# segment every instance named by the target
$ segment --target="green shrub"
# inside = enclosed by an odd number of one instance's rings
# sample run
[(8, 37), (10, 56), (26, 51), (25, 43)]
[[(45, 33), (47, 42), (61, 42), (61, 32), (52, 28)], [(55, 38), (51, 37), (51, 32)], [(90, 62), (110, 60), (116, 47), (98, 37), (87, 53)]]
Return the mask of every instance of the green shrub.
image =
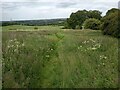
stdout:
[(38, 29), (38, 27), (34, 27), (34, 29)]
[(76, 29), (80, 29), (82, 28), (78, 25), (76, 25)]
[(69, 29), (70, 26), (68, 24), (66, 20), (64, 23), (64, 27), (61, 28), (63, 29)]
[(93, 18), (89, 18), (91, 19), (86, 19), (83, 24), (84, 28), (87, 29), (99, 30), (100, 28), (100, 24), (101, 24), (100, 20)]
[[(102, 23), (101, 28), (104, 35), (109, 35), (120, 38), (120, 29), (119, 31), (120, 22), (119, 24), (120, 18), (118, 17), (118, 13), (120, 13), (120, 10), (117, 10), (113, 12), (111, 11), (111, 13), (109, 9), (109, 14), (105, 14), (107, 15), (103, 17), (101, 21), (102, 21)], [(112, 10), (114, 9), (110, 9)]]

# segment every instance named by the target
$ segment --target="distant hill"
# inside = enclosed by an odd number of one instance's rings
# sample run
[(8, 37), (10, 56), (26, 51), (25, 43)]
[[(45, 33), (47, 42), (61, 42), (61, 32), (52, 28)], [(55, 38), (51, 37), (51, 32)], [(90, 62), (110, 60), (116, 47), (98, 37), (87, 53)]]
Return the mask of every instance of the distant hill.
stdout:
[(58, 19), (51, 19), (37, 20), (28, 20), (14, 21), (0, 21), (0, 25), (4, 26), (13, 25), (26, 25), (30, 26), (41, 25), (39, 26), (46, 25), (63, 25), (65, 20), (67, 19), (65, 18), (62, 18)]

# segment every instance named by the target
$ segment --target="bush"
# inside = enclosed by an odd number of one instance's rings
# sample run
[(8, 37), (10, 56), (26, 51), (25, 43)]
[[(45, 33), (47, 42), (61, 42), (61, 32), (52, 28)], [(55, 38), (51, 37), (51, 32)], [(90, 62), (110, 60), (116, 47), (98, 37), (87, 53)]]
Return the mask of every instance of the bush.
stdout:
[(84, 28), (87, 29), (99, 30), (100, 28), (100, 24), (101, 24), (100, 20), (93, 18), (89, 18), (91, 19), (86, 19), (83, 24)]
[[(119, 30), (119, 26), (120, 26), (119, 20), (120, 21), (120, 18), (118, 17), (118, 13), (120, 13), (120, 10), (117, 10), (113, 12), (111, 11), (111, 13), (108, 14), (106, 14), (106, 16), (103, 17), (101, 21), (102, 21), (102, 25), (101, 28), (104, 35), (110, 35), (115, 37), (120, 38), (120, 30)], [(109, 11), (110, 12), (110, 10)], [(112, 10), (112, 9), (111, 9)]]
[(66, 20), (64, 23), (64, 27), (61, 28), (63, 29), (69, 29), (69, 26)]
[(38, 27), (34, 27), (34, 29), (38, 29)]
[(82, 28), (78, 25), (76, 25), (76, 29), (80, 29)]

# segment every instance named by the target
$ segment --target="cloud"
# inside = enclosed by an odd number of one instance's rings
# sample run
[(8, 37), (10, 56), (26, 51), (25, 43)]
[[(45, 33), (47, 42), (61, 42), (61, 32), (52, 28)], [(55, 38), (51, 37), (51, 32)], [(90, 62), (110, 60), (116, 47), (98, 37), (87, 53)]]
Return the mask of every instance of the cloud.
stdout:
[(46, 6), (47, 7), (48, 6), (52, 6), (54, 4), (50, 4), (48, 1), (48, 3), (42, 2), (6, 2), (8, 3), (5, 2), (3, 3), (2, 4), (2, 8), (5, 9), (15, 9), (23, 7), (41, 7)]
[(3, 14), (3, 20), (10, 20), (11, 18), (16, 20), (19, 19), (40, 19), (57, 18), (65, 18), (69, 17), (72, 12), (76, 12), (76, 11), (85, 9), (88, 10), (99, 10), (103, 12), (103, 14), (104, 16), (107, 11), (108, 10), (112, 8), (118, 8), (118, 1), (120, 0), (108, 0), (110, 1), (106, 0), (3, 0), (2, 3), (2, 7), (3, 11), (2, 16)]
[(56, 7), (61, 8), (65, 8), (78, 4), (74, 2), (62, 2), (58, 4), (57, 3)]

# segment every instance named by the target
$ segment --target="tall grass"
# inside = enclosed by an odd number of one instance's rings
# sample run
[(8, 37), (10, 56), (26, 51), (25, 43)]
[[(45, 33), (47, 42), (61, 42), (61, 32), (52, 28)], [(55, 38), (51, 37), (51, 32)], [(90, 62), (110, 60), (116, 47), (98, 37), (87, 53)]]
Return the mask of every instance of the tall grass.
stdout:
[(39, 31), (32, 31), (34, 32), (26, 31), (27, 32), (21, 31), (3, 31), (3, 44), (2, 42), (3, 49), (2, 47), (3, 55), (3, 64), (2, 62), (3, 68), (3, 87), (6, 88), (60, 88), (102, 88), (104, 87), (109, 88), (107, 87), (113, 88), (118, 87), (118, 42), (116, 38), (109, 37), (107, 36), (103, 36), (100, 31), (93, 31), (89, 30), (85, 31), (76, 30), (78, 31), (64, 30), (43, 30)]

